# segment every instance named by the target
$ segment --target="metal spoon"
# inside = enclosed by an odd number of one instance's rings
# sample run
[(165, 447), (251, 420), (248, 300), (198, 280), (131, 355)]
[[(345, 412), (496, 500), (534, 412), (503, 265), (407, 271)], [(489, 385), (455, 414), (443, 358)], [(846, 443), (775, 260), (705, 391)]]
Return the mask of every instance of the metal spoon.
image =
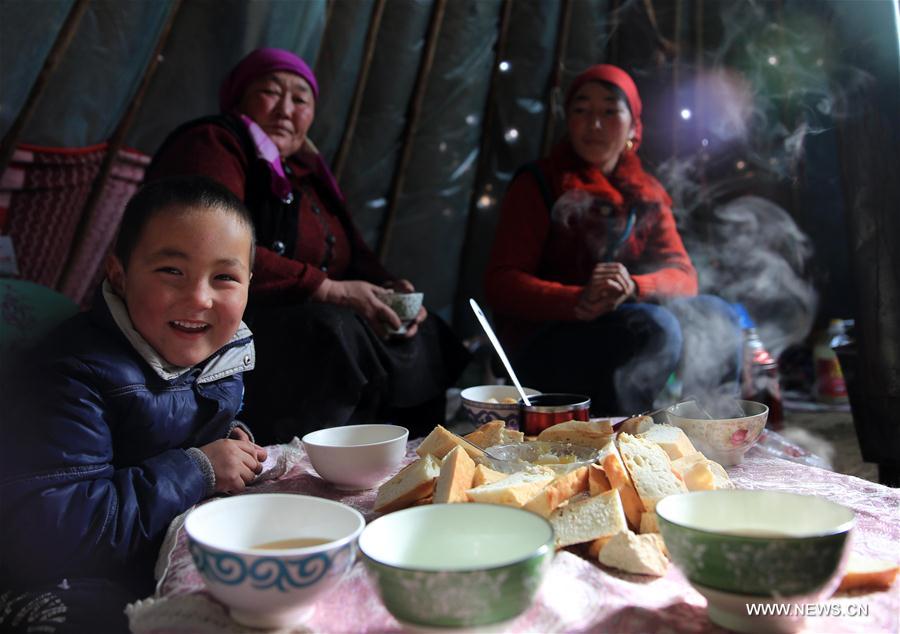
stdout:
[(470, 298), (469, 302), (477, 318), (499, 356), (505, 368), (518, 391), (522, 400), (526, 406), (530, 406), (531, 402), (522, 387), (501, 345), (487, 319), (481, 308), (475, 300)]

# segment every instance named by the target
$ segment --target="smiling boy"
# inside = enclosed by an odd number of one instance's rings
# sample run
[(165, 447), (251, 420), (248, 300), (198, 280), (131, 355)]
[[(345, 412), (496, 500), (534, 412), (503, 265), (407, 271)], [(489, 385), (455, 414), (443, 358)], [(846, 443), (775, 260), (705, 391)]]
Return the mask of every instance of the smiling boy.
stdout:
[(251, 334), (241, 320), (246, 303), (254, 253), (253, 226), (244, 205), (225, 188), (204, 177), (155, 182), (139, 191), (127, 206), (102, 291), (92, 310), (63, 323), (23, 366), (11, 415), (4, 416), (0, 488), (0, 590), (0, 619), (0, 627), (48, 622), (54, 632), (127, 631), (124, 604), (153, 592), (152, 567), (171, 520), (210, 494), (241, 491), (259, 472), (266, 453), (235, 418), (242, 405), (244, 371), (252, 369), (255, 358)]

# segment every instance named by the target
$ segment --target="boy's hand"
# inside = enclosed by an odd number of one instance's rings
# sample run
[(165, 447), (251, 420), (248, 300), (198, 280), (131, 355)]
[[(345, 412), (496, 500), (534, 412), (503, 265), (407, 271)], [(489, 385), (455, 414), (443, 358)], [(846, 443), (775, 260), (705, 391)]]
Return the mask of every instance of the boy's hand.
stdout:
[(262, 463), (266, 458), (267, 453), (265, 449), (245, 439), (234, 439), (230, 438), (215, 441), (199, 448), (211, 462), (214, 471), (216, 483), (215, 488), (216, 493), (230, 493), (243, 491), (262, 470)]

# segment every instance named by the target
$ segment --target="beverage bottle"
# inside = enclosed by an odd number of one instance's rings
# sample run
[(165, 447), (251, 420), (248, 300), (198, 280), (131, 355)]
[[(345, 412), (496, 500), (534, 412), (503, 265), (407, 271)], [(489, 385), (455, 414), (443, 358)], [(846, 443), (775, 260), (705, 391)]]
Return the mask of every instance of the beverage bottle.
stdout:
[(741, 388), (742, 398), (764, 404), (769, 407), (767, 427), (778, 430), (782, 427), (783, 413), (777, 362), (766, 349), (756, 329), (755, 324), (743, 306), (736, 304), (744, 336), (743, 364), (741, 376)]
[(845, 327), (844, 321), (840, 319), (831, 319), (829, 324), (827, 332), (823, 334), (815, 345), (813, 351), (815, 374), (815, 395), (817, 400), (828, 403), (848, 403), (848, 397), (846, 384), (838, 358), (834, 348), (849, 342)]

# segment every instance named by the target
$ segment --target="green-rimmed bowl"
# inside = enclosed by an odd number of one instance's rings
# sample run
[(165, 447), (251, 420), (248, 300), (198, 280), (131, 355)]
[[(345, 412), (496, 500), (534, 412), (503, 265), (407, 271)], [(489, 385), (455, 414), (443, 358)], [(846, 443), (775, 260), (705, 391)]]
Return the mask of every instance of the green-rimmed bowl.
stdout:
[(388, 611), (400, 621), (418, 625), (442, 627), (469, 627), (501, 622), (516, 617), (529, 607), (554, 555), (554, 536), (552, 526), (543, 517), (517, 508), (475, 503), (426, 505), (399, 511), (376, 519), (365, 528), (359, 539), (359, 548), (366, 566)]
[(725, 592), (764, 597), (811, 597), (828, 595), (837, 587), (845, 561), (850, 534), (855, 524), (855, 516), (852, 510), (820, 497), (765, 490), (720, 490), (675, 495), (664, 498), (656, 507), (660, 530), (672, 560), (692, 583)]

